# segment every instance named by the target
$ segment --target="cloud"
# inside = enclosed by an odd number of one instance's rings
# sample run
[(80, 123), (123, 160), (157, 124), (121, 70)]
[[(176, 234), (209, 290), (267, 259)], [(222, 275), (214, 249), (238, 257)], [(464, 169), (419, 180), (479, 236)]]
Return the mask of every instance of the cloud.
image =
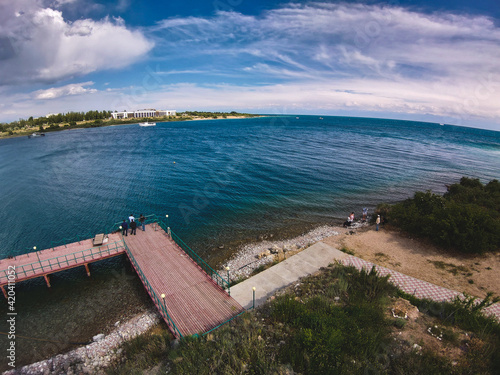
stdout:
[[(71, 22), (65, 20), (61, 11), (38, 6), (36, 1), (23, 0), (18, 2), (11, 2), (1, 7), (0, 25), (0, 85), (36, 83), (51, 83), (101, 70), (123, 68), (139, 60), (152, 49), (154, 44), (145, 37), (141, 31), (128, 29), (122, 19), (105, 18), (98, 21), (83, 19)], [(60, 2), (60, 5), (69, 1)]]
[[(25, 117), (32, 109), (42, 113), (94, 108), (118, 110), (148, 107), (184, 109), (244, 110), (268, 113), (377, 114), (399, 118), (428, 119), (462, 125), (496, 123), (496, 129), (500, 131), (500, 113), (498, 106), (500, 95), (500, 28), (488, 17), (442, 12), (424, 13), (397, 6), (352, 4), (308, 3), (287, 5), (253, 16), (232, 12), (220, 12), (210, 17), (172, 17), (139, 31), (128, 30), (121, 19), (82, 20), (71, 23), (64, 20), (58, 11), (39, 8), (19, 14), (18, 22), (28, 19), (36, 25), (12, 26), (16, 36), (0, 26), (0, 80), (26, 76), (25, 81), (49, 81), (96, 70), (119, 67), (113, 64), (129, 64), (143, 56), (155, 44), (147, 62), (156, 67), (132, 72), (134, 80), (127, 80), (129, 87), (117, 87), (112, 82), (106, 90), (93, 91), (91, 84), (78, 84), (73, 88), (78, 95), (70, 95), (69, 85), (30, 93), (27, 97), (14, 96), (3, 101), (19, 117)], [(40, 96), (59, 96), (57, 100), (35, 100)], [(0, 25), (7, 24), (7, 18), (0, 12)], [(130, 46), (135, 43), (139, 48), (140, 54)], [(46, 33), (34, 36), (33, 30)], [(18, 6), (10, 15), (23, 9)], [(19, 0), (21, 5), (31, 0)], [(44, 40), (58, 41), (54, 45)], [(120, 47), (110, 52), (112, 45)], [(4, 74), (3, 65), (10, 68)], [(40, 109), (43, 104), (51, 109)]]
[(33, 93), (33, 98), (40, 100), (54, 99), (66, 96), (74, 95), (78, 95), (97, 92), (97, 89), (85, 88), (85, 86), (90, 86), (94, 84), (94, 82), (87, 82), (76, 84), (70, 84), (63, 86), (55, 88), (51, 88), (43, 90), (39, 90)]
[[(214, 17), (170, 18), (159, 23), (151, 30), (161, 48), (178, 51), (176, 56), (164, 56), (165, 63), (175, 65), (197, 60), (196, 68), (205, 71), (214, 70), (240, 74), (240, 84), (243, 88), (247, 85), (257, 88), (269, 87), (279, 102), (289, 101), (296, 103), (304, 98), (303, 91), (317, 99), (307, 104), (319, 108), (341, 108), (347, 103), (361, 110), (367, 107), (373, 110), (429, 114), (437, 116), (450, 115), (463, 118), (476, 116), (498, 120), (497, 103), (500, 97), (500, 72), (497, 65), (500, 60), (500, 28), (489, 17), (439, 12), (430, 14), (413, 11), (402, 7), (355, 4), (308, 3), (287, 5), (256, 16), (249, 16), (234, 12), (220, 12)], [(338, 90), (336, 95), (328, 91), (329, 86)], [(208, 74), (206, 83), (210, 83)]]

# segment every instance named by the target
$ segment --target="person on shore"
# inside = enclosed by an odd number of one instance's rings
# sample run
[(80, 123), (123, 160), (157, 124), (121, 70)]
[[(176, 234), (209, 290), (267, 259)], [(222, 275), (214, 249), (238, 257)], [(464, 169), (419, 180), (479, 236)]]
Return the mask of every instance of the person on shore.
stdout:
[(137, 224), (135, 220), (130, 222), (131, 235), (136, 235), (136, 232)]
[(131, 223), (135, 221), (135, 219), (133, 215), (131, 214), (129, 217), (129, 222)]
[(128, 224), (125, 219), (124, 221), (123, 219), (123, 223), (121, 224), (122, 230), (122, 235), (128, 236)]
[(380, 215), (378, 215), (376, 221), (376, 231), (377, 231), (379, 230), (379, 226), (381, 221)]
[(350, 219), (350, 215), (344, 223), (343, 222), (343, 227), (347, 227), (351, 225)]
[(366, 222), (368, 210), (365, 206), (362, 211), (363, 212), (362, 215), (362, 222)]
[(144, 232), (145, 230), (145, 218), (141, 212), (139, 219), (138, 218), (140, 225), (141, 223), (142, 229)]
[(348, 217), (346, 221), (344, 222), (343, 227), (347, 227), (351, 226), (354, 220), (354, 212), (352, 212)]

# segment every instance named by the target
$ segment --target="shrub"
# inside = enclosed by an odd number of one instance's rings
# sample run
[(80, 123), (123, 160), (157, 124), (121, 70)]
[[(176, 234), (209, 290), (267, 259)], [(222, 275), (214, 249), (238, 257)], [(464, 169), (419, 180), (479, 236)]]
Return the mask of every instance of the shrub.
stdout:
[(478, 253), (497, 250), (500, 246), (500, 183), (494, 179), (485, 186), (477, 180), (464, 177), (459, 184), (450, 185), (448, 192), (442, 197), (429, 191), (415, 193), (414, 197), (392, 206), (387, 213), (391, 223), (409, 233), (429, 239), (438, 245), (447, 248), (452, 248), (465, 253)]

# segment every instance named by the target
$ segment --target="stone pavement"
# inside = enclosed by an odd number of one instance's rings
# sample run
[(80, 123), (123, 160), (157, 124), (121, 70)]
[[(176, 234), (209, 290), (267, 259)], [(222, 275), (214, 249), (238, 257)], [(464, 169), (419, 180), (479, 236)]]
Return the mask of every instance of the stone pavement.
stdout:
[[(389, 281), (396, 285), (403, 291), (416, 297), (439, 301), (449, 301), (458, 296), (463, 296), (461, 293), (421, 280), (411, 277), (390, 269), (377, 265), (354, 256), (349, 255), (321, 242), (319, 242), (306, 249), (254, 276), (247, 279), (231, 288), (231, 296), (235, 299), (246, 309), (253, 307), (253, 287), (255, 287), (255, 307), (261, 305), (278, 290), (297, 281), (302, 277), (312, 274), (320, 269), (336, 261), (346, 265), (351, 265), (359, 269), (364, 269), (369, 271), (374, 265), (380, 276), (390, 275)], [(496, 316), (500, 321), (500, 302), (484, 310), (488, 314)]]
[[(377, 265), (354, 256), (350, 256), (340, 261), (345, 265), (351, 265), (360, 270), (364, 268), (364, 269), (369, 271), (374, 266), (380, 276), (390, 275), (389, 281), (396, 285), (401, 290), (406, 293), (414, 295), (418, 298), (423, 299), (427, 299), (441, 302), (453, 300), (457, 296), (463, 296), (463, 294), (413, 277), (408, 276), (393, 270)], [(484, 312), (488, 314), (495, 315), (499, 321), (500, 319), (500, 302), (484, 309)]]

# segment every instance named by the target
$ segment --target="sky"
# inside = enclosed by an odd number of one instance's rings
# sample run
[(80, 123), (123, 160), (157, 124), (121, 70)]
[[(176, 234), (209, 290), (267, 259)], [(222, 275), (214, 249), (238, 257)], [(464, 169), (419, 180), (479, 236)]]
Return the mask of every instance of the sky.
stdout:
[(71, 111), (105, 110), (118, 111), (151, 108), (168, 110), (233, 111), (279, 115), (304, 114), (373, 117), (425, 121), (500, 130), (500, 7), (497, 0), (428, 0), (348, 1), (200, 0), (191, 1), (87, 0), (0, 0), (0, 123)]

